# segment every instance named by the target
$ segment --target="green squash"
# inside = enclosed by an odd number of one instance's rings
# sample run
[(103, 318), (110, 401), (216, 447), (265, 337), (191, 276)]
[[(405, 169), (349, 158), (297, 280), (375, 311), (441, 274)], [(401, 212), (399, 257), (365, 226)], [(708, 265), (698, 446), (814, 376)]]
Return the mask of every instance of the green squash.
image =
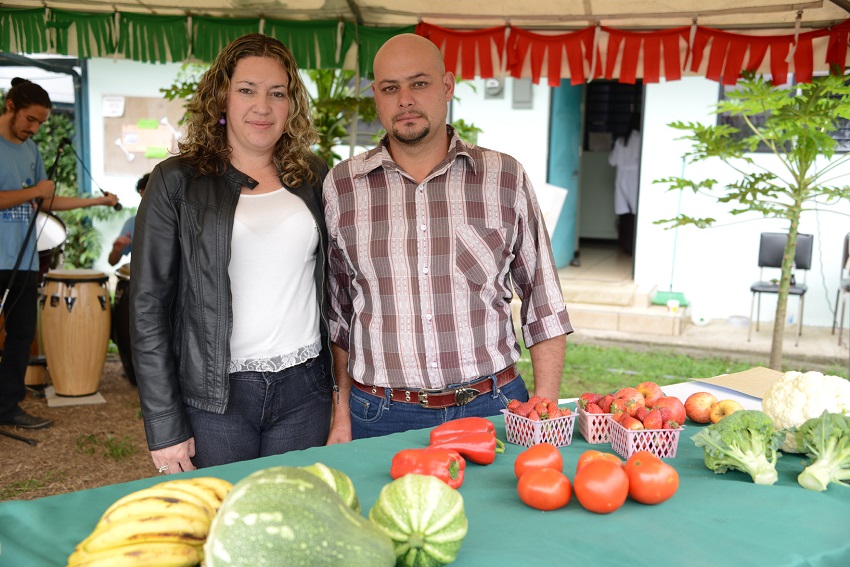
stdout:
[(375, 504), (369, 513), (369, 519), (393, 540), (398, 565), (408, 567), (437, 567), (451, 563), (455, 560), (468, 529), (468, 524), (464, 509), (463, 499), (459, 492), (433, 476), (414, 474), (408, 474), (384, 486)]
[(206, 567), (231, 566), (255, 567), (285, 565), (293, 567), (390, 567), (396, 563), (392, 540), (342, 500), (334, 489), (315, 475), (298, 467), (279, 466), (260, 470), (239, 481), (225, 498), (212, 523), (204, 549)]
[(361, 507), (352, 480), (342, 471), (328, 467), (321, 463), (316, 463), (312, 465), (301, 467), (303, 469), (315, 475), (324, 481), (335, 490), (345, 503), (357, 513), (361, 513)]

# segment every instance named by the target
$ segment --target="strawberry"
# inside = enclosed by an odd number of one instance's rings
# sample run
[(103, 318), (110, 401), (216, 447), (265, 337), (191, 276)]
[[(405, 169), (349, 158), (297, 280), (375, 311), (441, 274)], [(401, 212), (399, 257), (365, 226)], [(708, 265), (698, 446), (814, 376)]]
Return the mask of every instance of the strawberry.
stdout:
[(634, 404), (629, 400), (617, 398), (610, 404), (609, 413), (618, 413), (623, 412), (631, 414), (630, 407)]
[(597, 403), (603, 411), (603, 413), (611, 413), (610, 407), (614, 400), (614, 395), (608, 394), (602, 397)]
[(542, 402), (543, 400), (544, 399), (537, 395), (533, 395), (529, 400), (530, 403), (535, 404)]
[(556, 407), (549, 409), (549, 419), (553, 419), (557, 418), (562, 417), (563, 414), (561, 409)]
[(645, 429), (662, 429), (664, 421), (662, 417), (662, 412), (657, 408), (647, 412), (647, 414), (643, 420), (643, 424)]
[(592, 403), (596, 404), (602, 398), (602, 394), (592, 393), (587, 392), (581, 395), (577, 401), (578, 404), (583, 410), (588, 404)]
[(523, 403), (518, 400), (519, 399), (511, 399), (507, 405), (507, 409), (512, 413), (516, 413), (516, 409)]
[(587, 413), (594, 414), (601, 414), (608, 413), (603, 411), (601, 407), (596, 403), (588, 403), (584, 409)]
[(650, 413), (647, 407), (635, 404), (636, 408), (637, 408), (633, 416), (637, 419), (643, 423), (648, 413)]
[(541, 402), (534, 405), (533, 411), (538, 414), (540, 419), (546, 419), (549, 417), (547, 405)]
[(524, 402), (520, 404), (517, 408), (515, 412), (518, 415), (522, 417), (527, 417), (533, 409), (534, 405), (529, 401), (528, 402)]
[(561, 408), (560, 411), (561, 416), (567, 416), (572, 415), (572, 411), (568, 408)]
[(640, 430), (644, 429), (644, 425), (638, 420), (634, 417), (625, 413), (619, 423), (624, 427), (630, 430)]
[(541, 418), (539, 414), (534, 410), (532, 409), (530, 413), (527, 415), (528, 419), (535, 421), (539, 421)]
[(672, 419), (672, 412), (669, 408), (665, 407), (660, 407), (662, 408), (659, 408), (662, 414), (662, 418), (665, 422)]
[(551, 418), (560, 416), (560, 412), (556, 401), (549, 400), (547, 404), (546, 404), (548, 412)]
[(670, 419), (663, 421), (663, 429), (679, 429), (681, 425), (674, 420)]
[(625, 412), (617, 412), (611, 414), (613, 420), (619, 423), (621, 421), (623, 417), (629, 415)]

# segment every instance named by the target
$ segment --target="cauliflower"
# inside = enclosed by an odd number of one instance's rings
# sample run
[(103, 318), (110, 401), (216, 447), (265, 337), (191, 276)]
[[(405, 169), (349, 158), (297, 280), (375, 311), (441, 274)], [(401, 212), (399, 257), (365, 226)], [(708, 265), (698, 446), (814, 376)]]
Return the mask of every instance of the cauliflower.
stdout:
[(785, 431), (785, 440), (781, 448), (784, 452), (793, 453), (802, 452), (797, 446), (795, 432), (797, 427), (809, 419), (818, 417), (825, 411), (832, 413), (850, 413), (850, 381), (840, 377), (828, 375), (813, 371), (804, 373), (789, 371), (766, 391), (762, 400), (762, 410), (772, 418), (777, 429)]

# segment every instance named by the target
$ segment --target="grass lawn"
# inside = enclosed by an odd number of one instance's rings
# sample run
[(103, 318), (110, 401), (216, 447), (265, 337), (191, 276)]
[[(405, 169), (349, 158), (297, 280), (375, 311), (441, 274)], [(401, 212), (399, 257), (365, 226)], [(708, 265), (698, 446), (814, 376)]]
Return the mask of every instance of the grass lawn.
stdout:
[[(717, 357), (695, 357), (676, 353), (670, 350), (651, 350), (641, 351), (612, 347), (606, 347), (578, 344), (568, 344), (560, 394), (561, 398), (577, 397), (586, 392), (612, 392), (624, 386), (635, 386), (644, 381), (653, 381), (663, 386), (669, 384), (687, 381), (693, 378), (706, 378), (746, 370), (755, 366), (765, 366), (765, 362), (749, 362)], [(530, 391), (534, 385), (529, 352), (523, 348), (518, 367)], [(824, 373), (847, 377), (847, 368), (837, 366), (824, 371)]]

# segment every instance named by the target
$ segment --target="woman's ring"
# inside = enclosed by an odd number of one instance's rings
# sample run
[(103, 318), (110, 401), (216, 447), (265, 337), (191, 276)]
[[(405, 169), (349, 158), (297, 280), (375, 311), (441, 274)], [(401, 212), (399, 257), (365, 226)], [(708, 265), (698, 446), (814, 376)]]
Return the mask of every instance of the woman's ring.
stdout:
[(169, 466), (168, 465), (164, 465), (158, 468), (158, 470), (159, 473), (164, 473), (168, 471), (169, 470)]

